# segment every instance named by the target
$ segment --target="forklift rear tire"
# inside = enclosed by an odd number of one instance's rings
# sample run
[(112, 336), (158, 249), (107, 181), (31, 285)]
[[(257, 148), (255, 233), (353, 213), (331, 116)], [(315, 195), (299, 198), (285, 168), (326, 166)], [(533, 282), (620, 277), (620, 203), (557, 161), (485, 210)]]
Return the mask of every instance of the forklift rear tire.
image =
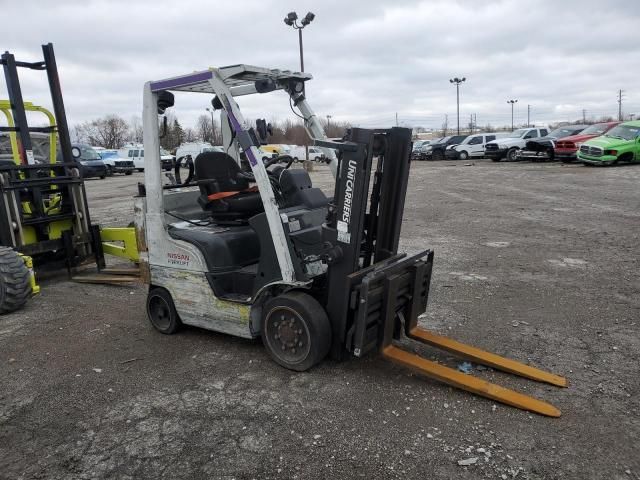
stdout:
[(296, 371), (306, 371), (324, 359), (328, 353), (331, 345), (331, 326), (327, 315), (323, 307), (311, 296), (302, 292), (294, 291), (277, 296), (266, 302), (263, 312), (262, 333), (262, 340), (265, 347), (275, 362), (288, 369)]
[(149, 292), (147, 298), (147, 314), (150, 321), (155, 329), (164, 334), (172, 334), (178, 331), (182, 325), (170, 293), (165, 288), (159, 287), (152, 287)]
[(17, 252), (11, 248), (7, 247), (0, 247), (0, 314), (12, 312), (18, 310), (25, 304), (31, 293), (30, 277), (30, 273), (24, 262)]

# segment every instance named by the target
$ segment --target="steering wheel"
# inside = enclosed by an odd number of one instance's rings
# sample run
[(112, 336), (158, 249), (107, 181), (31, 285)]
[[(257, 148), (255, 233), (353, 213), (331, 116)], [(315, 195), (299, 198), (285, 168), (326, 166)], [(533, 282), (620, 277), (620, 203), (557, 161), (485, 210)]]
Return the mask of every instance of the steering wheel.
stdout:
[(277, 156), (272, 158), (264, 162), (264, 164), (265, 168), (280, 162), (284, 160), (286, 161), (286, 166), (284, 166), (284, 169), (287, 169), (293, 164), (294, 160), (290, 155), (279, 155)]
[[(176, 159), (175, 164), (174, 173), (177, 186), (178, 185), (183, 185), (185, 186), (191, 183), (194, 178), (194, 174), (195, 172), (193, 158), (192, 160), (191, 155), (186, 155)], [(188, 175), (183, 184), (181, 178), (181, 170), (183, 162), (188, 169)]]

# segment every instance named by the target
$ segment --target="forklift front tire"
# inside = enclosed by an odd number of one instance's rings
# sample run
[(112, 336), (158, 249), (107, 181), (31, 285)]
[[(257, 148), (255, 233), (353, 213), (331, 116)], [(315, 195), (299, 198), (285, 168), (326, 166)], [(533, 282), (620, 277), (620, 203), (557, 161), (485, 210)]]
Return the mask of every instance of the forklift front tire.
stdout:
[(150, 321), (155, 329), (164, 334), (172, 334), (178, 331), (182, 325), (170, 293), (165, 288), (159, 287), (151, 287), (147, 299), (147, 314)]
[(275, 362), (288, 369), (296, 371), (306, 371), (324, 359), (328, 353), (331, 345), (331, 326), (327, 315), (323, 307), (311, 296), (303, 292), (295, 291), (279, 295), (266, 302), (263, 312), (262, 333), (262, 340), (265, 347)]
[(30, 283), (30, 272), (23, 260), (17, 252), (11, 248), (7, 247), (0, 247), (0, 314), (8, 313), (18, 310), (24, 305), (31, 294), (32, 290)]

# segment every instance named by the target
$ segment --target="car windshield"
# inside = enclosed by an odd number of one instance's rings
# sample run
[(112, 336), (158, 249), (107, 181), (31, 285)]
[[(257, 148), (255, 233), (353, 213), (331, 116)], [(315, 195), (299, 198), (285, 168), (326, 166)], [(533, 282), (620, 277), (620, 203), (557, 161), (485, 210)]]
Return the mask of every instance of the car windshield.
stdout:
[(101, 158), (97, 151), (90, 147), (86, 146), (82, 146), (81, 148), (80, 146), (81, 154), (81, 160), (100, 160)]
[(572, 135), (576, 132), (576, 129), (571, 129), (564, 127), (566, 128), (559, 128), (552, 131), (548, 134), (548, 136), (558, 138), (563, 138)]
[(583, 135), (601, 135), (607, 131), (608, 129), (608, 125), (606, 124), (595, 124), (597, 125), (592, 125), (588, 127), (579, 134)]
[(432, 141), (432, 145), (435, 143), (446, 143), (450, 138), (451, 140), (452, 136), (447, 136), (436, 140), (433, 143)]
[(606, 133), (605, 136), (610, 137), (626, 140), (633, 140), (640, 135), (640, 127), (636, 126), (628, 125), (618, 125)]
[(100, 157), (103, 159), (113, 158), (117, 158), (118, 156), (117, 152), (113, 151), (104, 151), (100, 153)]
[(508, 135), (507, 138), (520, 138), (526, 134), (529, 130), (527, 129), (519, 129), (515, 130)]

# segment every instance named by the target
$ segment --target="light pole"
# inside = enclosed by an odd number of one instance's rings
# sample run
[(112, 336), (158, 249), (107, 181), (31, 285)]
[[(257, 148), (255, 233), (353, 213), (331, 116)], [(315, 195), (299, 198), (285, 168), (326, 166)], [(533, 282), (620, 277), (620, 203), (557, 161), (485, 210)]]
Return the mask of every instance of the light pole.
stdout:
[(211, 144), (215, 143), (214, 142), (214, 111), (212, 108), (206, 107), (206, 111), (210, 112), (211, 116)]
[[(294, 11), (288, 13), (284, 20), (285, 24), (292, 27), (296, 30), (298, 30), (299, 41), (299, 45), (300, 65), (301, 72), (304, 72), (303, 40), (302, 39), (302, 30), (307, 26), (314, 20), (315, 16), (312, 12), (308, 12), (305, 16), (300, 22), (300, 24), (297, 23), (298, 17), (297, 13)], [(308, 145), (305, 145), (305, 150), (306, 158), (307, 162), (309, 157), (308, 150)], [(303, 84), (303, 95), (304, 93), (304, 82)]]
[(327, 130), (329, 130), (330, 125), (330, 121), (332, 117), (331, 115), (326, 115), (327, 121)]
[(298, 16), (296, 12), (289, 12), (284, 19), (285, 24), (292, 26), (296, 30), (298, 30), (299, 38), (299, 44), (300, 64), (301, 72), (304, 72), (303, 42), (302, 37), (302, 30), (314, 20), (315, 16), (312, 12), (308, 12), (298, 25)]
[(456, 86), (457, 102), (457, 133), (459, 136), (460, 132), (460, 124), (459, 103), (459, 85), (467, 80), (466, 79), (465, 77), (460, 78), (456, 77), (452, 79), (450, 79), (450, 83), (454, 84), (454, 82)]
[(511, 99), (506, 102), (511, 104), (511, 116), (512, 132), (514, 129), (514, 104), (518, 102), (518, 100), (516, 99)]

